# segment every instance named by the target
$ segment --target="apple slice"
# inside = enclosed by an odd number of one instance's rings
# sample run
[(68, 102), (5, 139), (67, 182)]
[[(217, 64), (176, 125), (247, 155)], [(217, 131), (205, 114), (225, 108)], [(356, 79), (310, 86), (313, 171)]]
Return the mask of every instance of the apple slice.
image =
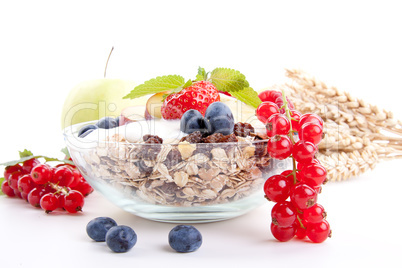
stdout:
[(163, 102), (163, 98), (165, 94), (169, 94), (168, 90), (164, 92), (160, 92), (153, 95), (149, 98), (146, 104), (146, 110), (145, 114), (146, 118), (148, 116), (151, 118), (162, 118), (161, 109)]
[(144, 113), (145, 109), (146, 110), (145, 106), (141, 106), (140, 105), (136, 106), (130, 106), (123, 109), (121, 113), (120, 118), (119, 125), (121, 126), (126, 124), (132, 122), (143, 120), (145, 120)]

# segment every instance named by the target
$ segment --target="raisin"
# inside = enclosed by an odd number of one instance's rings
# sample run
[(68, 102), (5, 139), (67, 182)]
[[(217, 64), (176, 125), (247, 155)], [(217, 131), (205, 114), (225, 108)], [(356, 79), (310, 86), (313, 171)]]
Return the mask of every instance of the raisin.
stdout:
[[(144, 142), (149, 143), (157, 143), (161, 144), (163, 143), (163, 139), (157, 136), (158, 135), (153, 135), (147, 134), (143, 136), (143, 138)], [(150, 140), (152, 141), (149, 141)]]
[(245, 123), (239, 122), (234, 125), (234, 133), (236, 136), (245, 137), (249, 136), (252, 134), (250, 133), (255, 133), (255, 131), (252, 125), (248, 123)]
[(202, 142), (207, 143), (219, 143), (220, 141), (224, 136), (222, 133), (215, 133), (213, 134), (208, 136), (202, 139)]
[(235, 134), (233, 133), (229, 135), (227, 135), (222, 137), (219, 142), (223, 143), (230, 142), (238, 142), (238, 140)]
[(182, 161), (182, 159), (180, 151), (176, 148), (172, 148), (172, 150), (167, 154), (166, 159), (164, 162), (168, 169), (176, 165)]
[(200, 131), (196, 131), (184, 137), (179, 141), (181, 142), (186, 141), (190, 143), (201, 143), (203, 138), (202, 138), (203, 136), (201, 132)]

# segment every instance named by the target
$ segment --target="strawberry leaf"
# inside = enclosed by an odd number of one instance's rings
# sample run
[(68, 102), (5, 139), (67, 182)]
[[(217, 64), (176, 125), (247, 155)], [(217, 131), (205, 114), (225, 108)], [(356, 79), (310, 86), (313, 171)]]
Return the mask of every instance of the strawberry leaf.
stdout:
[(244, 103), (251, 106), (255, 108), (257, 108), (261, 102), (260, 97), (259, 99), (258, 94), (255, 90), (250, 87), (246, 87), (239, 91), (234, 91), (230, 92), (231, 95)]
[(198, 69), (198, 73), (196, 77), (196, 81), (202, 81), (207, 80), (207, 77), (208, 73), (206, 73), (205, 69), (200, 67)]
[(140, 97), (147, 95), (166, 91), (170, 91), (172, 93), (180, 91), (186, 83), (183, 77), (178, 75), (169, 75), (165, 76), (160, 76), (149, 80), (140, 85), (136, 86), (130, 93), (123, 97), (123, 99), (132, 99)]
[(249, 84), (243, 74), (236, 70), (227, 68), (217, 68), (212, 71), (209, 79), (216, 87), (219, 91), (227, 92), (231, 93), (232, 92), (243, 90), (244, 88), (249, 87)]

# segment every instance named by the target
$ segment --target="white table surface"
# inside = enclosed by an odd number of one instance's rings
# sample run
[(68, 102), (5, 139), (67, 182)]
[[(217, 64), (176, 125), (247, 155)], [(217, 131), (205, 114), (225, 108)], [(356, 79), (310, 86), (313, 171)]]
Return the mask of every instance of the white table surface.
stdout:
[[(1, 118), (0, 163), (17, 158), (17, 150), (29, 149), (38, 154), (61, 156), (60, 149), (64, 146), (60, 128), (61, 107), (70, 89), (83, 80), (102, 78), (105, 61), (111, 47), (115, 47), (108, 69), (107, 77), (131, 79), (140, 83), (157, 75), (181, 74), (187, 78), (193, 77), (199, 65), (209, 70), (219, 66), (235, 68), (246, 74), (249, 82), (257, 90), (283, 81), (284, 68), (300, 68), (337, 87), (369, 102), (392, 111), (398, 119), (402, 118), (400, 100), (402, 64), (401, 15), (398, 1), (337, 1), (330, 4), (319, 1), (284, 1), (274, 4), (264, 1), (196, 1), (115, 1), (107, 3), (100, 1), (69, 1), (64, 4), (40, 1), (14, 1), (0, 4), (1, 41), (0, 46), (0, 112)], [(318, 200), (326, 209), (334, 236), (320, 245), (296, 240), (284, 243), (277, 242), (270, 233), (270, 211), (273, 204), (268, 203), (243, 216), (227, 221), (195, 225), (201, 232), (204, 239), (202, 247), (194, 253), (180, 254), (174, 252), (168, 247), (167, 234), (174, 225), (149, 221), (130, 214), (117, 207), (96, 192), (87, 198), (83, 213), (68, 215), (61, 213), (46, 214), (42, 211), (31, 207), (23, 201), (0, 196), (0, 251), (2, 255), (0, 267), (118, 267), (146, 265), (146, 267), (205, 267), (257, 265), (267, 267), (278, 265), (285, 267), (362, 267), (366, 265), (389, 267), (402, 267), (402, 263), (399, 257), (402, 247), (400, 190), (402, 186), (400, 170), (401, 159), (381, 163), (373, 170), (349, 181), (326, 184)], [(88, 221), (97, 216), (111, 216), (119, 223), (132, 226), (138, 235), (138, 244), (127, 254), (114, 254), (102, 243), (94, 243), (86, 236), (85, 227)]]

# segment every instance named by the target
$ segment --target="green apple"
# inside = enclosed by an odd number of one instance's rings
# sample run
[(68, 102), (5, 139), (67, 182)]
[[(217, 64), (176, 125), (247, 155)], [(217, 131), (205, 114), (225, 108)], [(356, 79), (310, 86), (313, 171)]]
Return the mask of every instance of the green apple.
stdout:
[(136, 86), (133, 81), (117, 79), (97, 79), (82, 82), (73, 88), (70, 92), (65, 101), (62, 112), (61, 123), (62, 128), (75, 124), (88, 121), (97, 120), (106, 116), (117, 117), (125, 107), (136, 105), (145, 105), (148, 96), (146, 96), (132, 100), (122, 98), (126, 95)]

